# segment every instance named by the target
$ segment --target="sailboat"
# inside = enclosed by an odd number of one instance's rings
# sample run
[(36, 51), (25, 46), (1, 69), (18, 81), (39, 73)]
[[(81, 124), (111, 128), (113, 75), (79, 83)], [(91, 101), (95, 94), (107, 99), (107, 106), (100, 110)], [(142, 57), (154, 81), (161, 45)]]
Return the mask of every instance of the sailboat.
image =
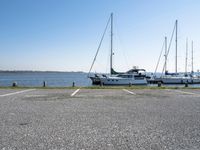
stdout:
[[(187, 61), (188, 45), (186, 40), (186, 69), (185, 74), (178, 73), (177, 70), (177, 32), (178, 20), (176, 20), (174, 29), (172, 35), (172, 40), (174, 33), (175, 30), (176, 32), (176, 37), (175, 41), (176, 45), (175, 47), (176, 47), (175, 66), (175, 73), (169, 73), (167, 70), (167, 57), (169, 52), (169, 48), (167, 51), (167, 40), (165, 37), (165, 61), (163, 71), (164, 69), (164, 76), (162, 72), (162, 74), (161, 77), (156, 78), (150, 81), (155, 83), (157, 82), (160, 82), (164, 84), (186, 84), (184, 83), (193, 84), (198, 84), (200, 83), (200, 79), (199, 77), (194, 75), (193, 66), (193, 41), (192, 44), (192, 69), (191, 73), (188, 74), (187, 71)], [(171, 41), (170, 44), (171, 46)], [(169, 47), (170, 49), (170, 46)]]
[[(127, 71), (128, 72), (116, 72), (113, 68), (113, 13), (111, 13), (105, 30), (98, 48), (92, 64), (89, 71), (88, 76), (92, 81), (92, 84), (111, 85), (147, 85), (146, 73), (145, 69), (140, 69), (136, 67)], [(92, 77), (91, 75), (91, 71), (97, 56), (102, 42), (106, 31), (109, 23), (110, 21), (111, 33), (111, 37), (110, 62), (110, 74), (94, 74)]]

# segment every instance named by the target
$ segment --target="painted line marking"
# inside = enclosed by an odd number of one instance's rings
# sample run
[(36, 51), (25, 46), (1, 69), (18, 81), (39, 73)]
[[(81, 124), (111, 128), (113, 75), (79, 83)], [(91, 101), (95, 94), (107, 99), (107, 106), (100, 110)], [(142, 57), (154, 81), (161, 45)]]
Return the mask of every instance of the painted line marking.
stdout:
[(130, 94), (135, 95), (137, 94), (126, 89), (124, 89), (122, 90)]
[(184, 94), (193, 95), (198, 95), (198, 94), (190, 92), (187, 92), (179, 90), (173, 90), (165, 89), (168, 91), (180, 93)]
[(0, 97), (4, 97), (14, 95), (23, 93), (33, 91), (36, 89), (27, 89), (29, 90), (25, 90), (11, 93), (0, 95)]
[(25, 97), (29, 98), (36, 97), (46, 97), (48, 95), (26, 95)]
[(78, 89), (72, 93), (71, 96), (72, 97), (76, 95), (80, 90), (81, 89)]

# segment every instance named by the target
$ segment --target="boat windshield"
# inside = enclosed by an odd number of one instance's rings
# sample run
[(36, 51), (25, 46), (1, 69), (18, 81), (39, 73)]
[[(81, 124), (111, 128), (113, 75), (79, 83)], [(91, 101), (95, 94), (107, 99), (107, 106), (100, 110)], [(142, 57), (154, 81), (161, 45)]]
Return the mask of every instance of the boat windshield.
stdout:
[(146, 73), (147, 72), (143, 69), (132, 69), (126, 72), (129, 74), (136, 74), (145, 75)]

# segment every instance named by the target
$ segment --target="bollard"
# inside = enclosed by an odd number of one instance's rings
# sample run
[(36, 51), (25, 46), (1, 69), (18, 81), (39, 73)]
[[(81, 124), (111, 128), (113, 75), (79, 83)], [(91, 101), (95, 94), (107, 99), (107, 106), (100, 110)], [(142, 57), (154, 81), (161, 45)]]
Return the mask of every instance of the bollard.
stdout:
[(188, 81), (185, 82), (185, 87), (188, 87)]
[(17, 87), (17, 82), (13, 82), (12, 86), (15, 87)]
[(72, 87), (75, 87), (75, 82), (73, 82), (72, 85)]
[(131, 85), (133, 84), (129, 83), (129, 87), (133, 86)]
[(46, 83), (47, 82), (43, 81), (43, 87), (46, 87)]
[(103, 86), (103, 82), (100, 82), (100, 86), (102, 87)]
[(158, 84), (158, 87), (161, 87), (161, 82), (159, 80)]

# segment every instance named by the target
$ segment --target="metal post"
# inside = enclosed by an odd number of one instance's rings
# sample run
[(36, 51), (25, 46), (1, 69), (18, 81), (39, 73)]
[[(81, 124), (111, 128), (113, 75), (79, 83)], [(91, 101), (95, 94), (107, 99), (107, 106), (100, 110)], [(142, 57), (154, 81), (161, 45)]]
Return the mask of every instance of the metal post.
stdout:
[(17, 82), (13, 82), (12, 86), (15, 87), (17, 87)]
[(161, 81), (158, 82), (158, 87), (161, 87)]
[(43, 81), (43, 87), (46, 87), (46, 83), (47, 82)]
[(188, 87), (188, 79), (185, 83), (185, 87)]
[(72, 87), (75, 87), (75, 82), (73, 82), (72, 85)]
[(129, 83), (129, 87), (133, 86), (132, 85), (132, 83)]

